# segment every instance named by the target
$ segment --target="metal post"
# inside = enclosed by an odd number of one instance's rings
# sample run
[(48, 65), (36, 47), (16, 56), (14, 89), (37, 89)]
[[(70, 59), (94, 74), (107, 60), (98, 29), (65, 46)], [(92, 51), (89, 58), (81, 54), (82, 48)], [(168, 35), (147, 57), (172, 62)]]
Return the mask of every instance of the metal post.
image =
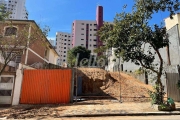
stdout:
[(119, 57), (119, 83), (120, 95), (120, 103), (122, 103), (121, 96), (121, 87), (120, 74), (120, 54)]
[(76, 104), (77, 102), (77, 90), (78, 84), (77, 71), (77, 66), (76, 69)]

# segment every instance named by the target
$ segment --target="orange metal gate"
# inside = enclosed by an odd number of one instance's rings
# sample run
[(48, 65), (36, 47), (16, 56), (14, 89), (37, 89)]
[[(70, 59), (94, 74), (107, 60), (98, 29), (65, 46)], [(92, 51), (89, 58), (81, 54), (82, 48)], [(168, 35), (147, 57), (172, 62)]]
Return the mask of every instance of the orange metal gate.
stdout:
[(65, 103), (69, 103), (71, 98), (71, 86), (72, 74), (72, 70), (70, 69), (64, 69), (60, 70), (24, 70), (24, 74), (21, 92), (20, 104), (48, 104)]

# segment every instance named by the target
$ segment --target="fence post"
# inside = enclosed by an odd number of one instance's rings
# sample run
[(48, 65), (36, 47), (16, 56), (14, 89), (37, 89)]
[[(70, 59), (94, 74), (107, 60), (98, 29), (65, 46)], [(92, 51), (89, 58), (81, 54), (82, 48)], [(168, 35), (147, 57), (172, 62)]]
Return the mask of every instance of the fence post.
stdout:
[(73, 103), (74, 95), (74, 68), (71, 69), (72, 73), (71, 86), (71, 90), (70, 95), (71, 97), (70, 102)]

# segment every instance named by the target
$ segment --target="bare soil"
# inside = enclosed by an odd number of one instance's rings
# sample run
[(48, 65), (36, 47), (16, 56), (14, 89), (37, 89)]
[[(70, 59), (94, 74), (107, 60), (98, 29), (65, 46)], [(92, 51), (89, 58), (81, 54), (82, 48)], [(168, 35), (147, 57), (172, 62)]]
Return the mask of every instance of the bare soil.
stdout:
[(91, 98), (99, 96), (99, 98), (106, 96), (112, 97), (112, 98), (120, 100), (120, 94), (121, 96), (122, 100), (128, 102), (145, 102), (149, 101), (149, 96), (148, 91), (153, 89), (151, 85), (147, 85), (143, 83), (139, 80), (131, 76), (121, 72), (120, 75), (120, 79), (119, 77), (119, 73), (117, 72), (110, 72), (110, 73), (102, 69), (96, 68), (79, 68), (77, 77), (78, 76), (82, 77), (82, 89), (83, 95), (81, 96), (92, 96)]
[(143, 83), (139, 80), (134, 78), (133, 77), (128, 75), (124, 73), (120, 73), (120, 79), (119, 77), (119, 73), (117, 72), (112, 72), (111, 71), (110, 76), (116, 80), (113, 85), (112, 83), (111, 86), (107, 89), (104, 91), (107, 93), (108, 93), (118, 99), (120, 99), (120, 93), (121, 95), (122, 101), (135, 102), (146, 102), (150, 100), (148, 92), (149, 91), (153, 90), (151, 85), (147, 85)]

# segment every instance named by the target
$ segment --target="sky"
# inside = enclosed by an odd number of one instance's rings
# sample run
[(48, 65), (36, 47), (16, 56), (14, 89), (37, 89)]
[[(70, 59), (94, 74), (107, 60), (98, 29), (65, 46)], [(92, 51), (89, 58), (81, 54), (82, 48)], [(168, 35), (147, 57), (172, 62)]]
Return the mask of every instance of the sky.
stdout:
[[(35, 20), (38, 25), (39, 23), (42, 27), (46, 25), (50, 27), (50, 31), (47, 39), (51, 39), (55, 40), (56, 32), (60, 31), (63, 32), (67, 32), (71, 33), (72, 22), (75, 20), (95, 20), (96, 14), (96, 9), (97, 5), (103, 6), (104, 12), (104, 21), (113, 22), (113, 20), (116, 14), (122, 12), (123, 9), (122, 9), (125, 4), (127, 4), (127, 8), (124, 10), (131, 13), (133, 2), (133, 0), (26, 0), (26, 7), (29, 13), (29, 20)], [(154, 15), (153, 19), (151, 22), (152, 24), (163, 22), (163, 19), (168, 17), (168, 13), (160, 13), (155, 15)]]

